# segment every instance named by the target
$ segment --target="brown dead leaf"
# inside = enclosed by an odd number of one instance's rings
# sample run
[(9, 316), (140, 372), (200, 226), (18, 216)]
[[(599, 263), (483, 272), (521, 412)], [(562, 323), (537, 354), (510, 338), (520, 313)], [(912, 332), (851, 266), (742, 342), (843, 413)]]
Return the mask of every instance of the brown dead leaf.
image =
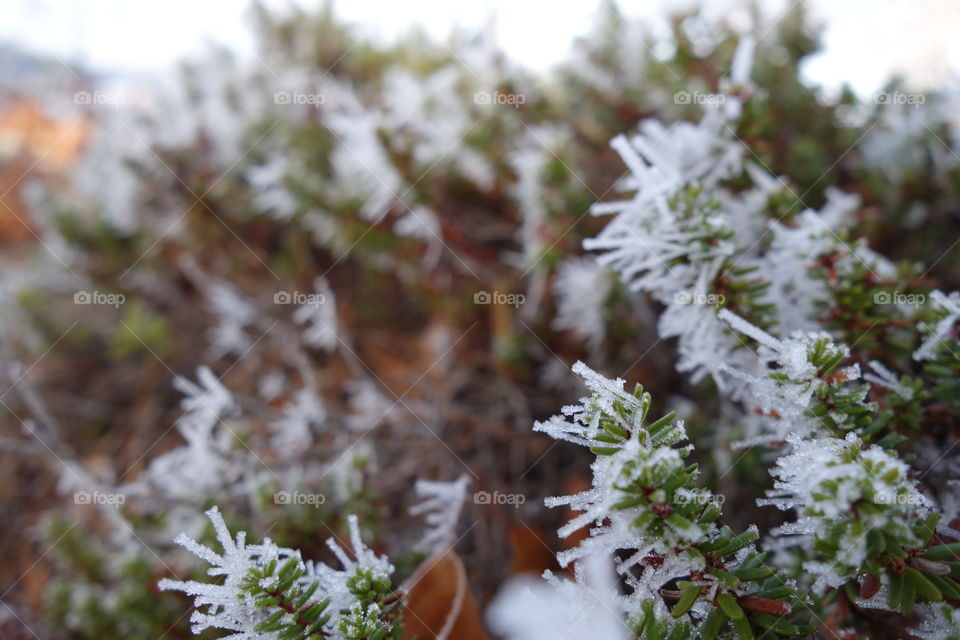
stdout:
[(17, 245), (30, 240), (35, 232), (30, 224), (30, 217), (20, 196), (18, 187), (27, 172), (26, 164), (22, 161), (12, 163), (0, 169), (0, 200), (0, 245)]
[(31, 177), (38, 176), (49, 178), (61, 173), (75, 161), (90, 134), (90, 122), (80, 115), (55, 119), (46, 114), (38, 103), (23, 99), (15, 99), (0, 107), (0, 195), (0, 245), (11, 246), (31, 241), (37, 237), (28, 211), (21, 196), (21, 190)]
[(548, 535), (541, 529), (522, 523), (518, 525), (510, 525), (508, 529), (508, 537), (511, 550), (511, 575), (523, 573), (531, 573), (538, 576), (542, 574), (545, 570), (555, 568), (556, 564), (555, 553), (548, 541), (556, 537)]
[(0, 159), (7, 159), (21, 155), (33, 159), (32, 165), (44, 172), (60, 172), (70, 166), (76, 159), (90, 134), (91, 124), (87, 118), (77, 114), (57, 119), (46, 114), (39, 103), (24, 99), (15, 99), (0, 109)]
[(403, 587), (406, 592), (406, 606), (404, 610), (405, 639), (409, 640), (415, 637), (419, 640), (487, 640), (476, 603), (469, 591), (464, 567), (458, 555), (451, 551), (428, 558), (407, 581)]

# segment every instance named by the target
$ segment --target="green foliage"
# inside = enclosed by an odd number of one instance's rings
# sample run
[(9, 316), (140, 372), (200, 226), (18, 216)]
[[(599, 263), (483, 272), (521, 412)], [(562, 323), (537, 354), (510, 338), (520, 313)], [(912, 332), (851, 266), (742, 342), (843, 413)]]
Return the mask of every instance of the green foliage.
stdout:
[(942, 343), (934, 353), (933, 357), (924, 364), (924, 373), (931, 382), (930, 395), (939, 401), (947, 404), (956, 410), (960, 410), (960, 351), (958, 347), (959, 341), (955, 338), (947, 342)]
[(638, 638), (653, 640), (689, 640), (695, 637), (691, 624), (687, 620), (675, 621), (665, 617), (657, 617), (652, 600), (646, 600), (642, 604), (636, 616), (628, 622), (628, 626), (632, 634)]
[(158, 593), (155, 587), (158, 571), (147, 556), (136, 554), (115, 558), (99, 544), (92, 542), (95, 532), (57, 518), (52, 518), (44, 524), (44, 536), (51, 546), (57, 572), (45, 588), (43, 619), (63, 630), (68, 638), (106, 638), (125, 637), (136, 638), (161, 637), (166, 634), (176, 637), (188, 635), (187, 621), (182, 615), (182, 603), (172, 594)]
[(329, 598), (312, 602), (312, 597), (320, 585), (320, 581), (314, 581), (306, 588), (299, 580), (305, 573), (299, 560), (291, 557), (278, 568), (276, 558), (266, 564), (251, 567), (240, 585), (240, 589), (248, 594), (259, 608), (269, 613), (269, 617), (258, 625), (255, 630), (259, 632), (276, 633), (282, 638), (324, 638), (327, 634), (322, 630), (332, 617), (326, 611), (330, 603)]
[(172, 338), (171, 331), (164, 316), (151, 312), (141, 300), (133, 300), (125, 305), (110, 348), (111, 356), (116, 359), (123, 359), (142, 352), (147, 352), (156, 357), (163, 357), (166, 353)]
[(348, 589), (359, 601), (350, 611), (343, 611), (344, 615), (338, 625), (338, 629), (347, 640), (400, 640), (403, 636), (403, 625), (400, 613), (401, 600), (398, 592), (394, 590), (389, 579), (383, 577), (377, 578), (368, 570), (359, 567), (357, 573), (346, 581)]
[[(621, 391), (609, 397), (596, 382), (596, 393), (584, 404), (585, 412), (580, 418), (595, 426), (596, 432), (586, 431), (592, 445), (589, 449), (598, 456), (602, 477), (612, 473), (611, 485), (615, 495), (610, 517), (626, 517), (640, 544), (664, 548), (664, 555), (650, 554), (641, 563), (653, 568), (677, 556), (694, 568), (688, 576), (676, 576), (678, 590), (660, 590), (667, 599), (675, 600), (670, 617), (685, 620), (676, 622), (656, 615), (652, 602), (644, 601), (628, 623), (637, 637), (659, 639), (691, 637), (692, 628), (687, 615), (695, 608), (702, 619), (697, 630), (701, 637), (717, 637), (728, 629), (735, 638), (808, 636), (814, 632), (805, 611), (806, 598), (767, 561), (766, 554), (752, 550), (760, 534), (754, 526), (736, 535), (729, 527), (718, 525), (722, 503), (708, 490), (696, 487), (700, 469), (683, 461), (693, 447), (677, 447), (687, 438), (673, 411), (645, 425), (652, 398), (639, 384), (630, 395)], [(811, 347), (814, 359), (829, 357), (826, 343)], [(576, 368), (583, 376), (584, 369), (578, 364)]]

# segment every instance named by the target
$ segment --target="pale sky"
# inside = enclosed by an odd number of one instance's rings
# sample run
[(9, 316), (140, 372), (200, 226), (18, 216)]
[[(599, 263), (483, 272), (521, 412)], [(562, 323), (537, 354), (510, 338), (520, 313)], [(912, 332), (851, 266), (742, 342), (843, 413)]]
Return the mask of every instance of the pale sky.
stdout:
[[(245, 0), (0, 0), (0, 40), (70, 61), (80, 59), (96, 70), (124, 72), (154, 71), (167, 67), (183, 56), (201, 51), (205, 41), (224, 43), (242, 53), (251, 53), (253, 46)], [(834, 88), (846, 79), (863, 94), (875, 91), (892, 70), (909, 71), (911, 80), (922, 87), (954, 79), (960, 69), (960, 4), (954, 0), (803, 0), (828, 26), (825, 36), (826, 53), (809, 64), (805, 72), (811, 80)], [(395, 37), (415, 23), (440, 38), (455, 24), (468, 29), (481, 26), (494, 14), (499, 42), (521, 63), (541, 69), (563, 58), (573, 38), (586, 30), (600, 0), (342, 0), (335, 5), (340, 16), (383, 38)], [(694, 3), (688, 0), (620, 0), (625, 14), (655, 18), (665, 14), (665, 9), (681, 9)], [(703, 0), (700, 4), (710, 13), (729, 17), (740, 0)], [(780, 16), (791, 3), (786, 0), (765, 0), (761, 4), (772, 16)], [(302, 6), (320, 6), (319, 0), (295, 0)], [(284, 5), (290, 0), (266, 0), (267, 6)]]

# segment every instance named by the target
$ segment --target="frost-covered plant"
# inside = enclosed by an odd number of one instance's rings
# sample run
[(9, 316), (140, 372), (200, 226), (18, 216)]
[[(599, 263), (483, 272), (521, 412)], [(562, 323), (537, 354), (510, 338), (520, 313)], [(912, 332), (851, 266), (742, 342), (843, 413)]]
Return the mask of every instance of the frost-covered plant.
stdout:
[(181, 591), (193, 597), (196, 609), (191, 617), (193, 632), (198, 634), (209, 628), (232, 631), (235, 638), (335, 638), (343, 640), (399, 639), (402, 635), (402, 622), (398, 611), (401, 601), (391, 582), (393, 567), (385, 557), (378, 556), (363, 544), (356, 517), (350, 517), (350, 546), (353, 559), (331, 538), (327, 545), (342, 564), (342, 570), (320, 563), (304, 562), (298, 551), (279, 547), (267, 538), (260, 544), (247, 544), (244, 531), (232, 537), (216, 507), (207, 512), (222, 549), (219, 553), (182, 534), (177, 540), (179, 544), (212, 566), (206, 572), (215, 582), (160, 580), (160, 589)]
[[(581, 513), (558, 531), (562, 537), (589, 525), (589, 536), (575, 548), (557, 555), (561, 565), (576, 564), (579, 588), (552, 579), (562, 592), (583, 588), (582, 563), (616, 561), (617, 573), (630, 589), (626, 596), (613, 599), (631, 633), (644, 638), (715, 638), (732, 631), (739, 639), (768, 633), (785, 636), (808, 635), (812, 630), (803, 611), (806, 601), (754, 545), (759, 534), (754, 526), (738, 534), (718, 523), (722, 505), (710, 491), (696, 486), (699, 467), (684, 460), (692, 450), (682, 423), (672, 412), (652, 421), (646, 419), (652, 400), (639, 384), (632, 393), (624, 391), (624, 380), (609, 380), (578, 362), (574, 367), (592, 393), (559, 415), (534, 427), (556, 438), (587, 446), (595, 455), (592, 488), (573, 496), (547, 499), (548, 506), (566, 505)], [(525, 604), (511, 605), (503, 602), (493, 612), (495, 623), (508, 628)], [(548, 637), (521, 633), (513, 637)], [(603, 588), (615, 591), (615, 584)], [(663, 601), (673, 602), (669, 610)], [(563, 607), (562, 597), (555, 604)]]
[[(853, 578), (888, 574), (891, 578), (905, 573), (915, 576), (920, 574), (906, 565), (915, 561), (922, 572), (942, 569), (918, 559), (934, 534), (939, 514), (931, 511), (932, 504), (910, 479), (908, 466), (878, 446), (864, 446), (852, 432), (843, 440), (835, 438), (804, 440), (791, 435), (792, 452), (778, 460), (771, 473), (777, 480), (767, 503), (799, 511), (799, 520), (783, 527), (782, 532), (812, 536), (813, 558), (803, 566), (809, 574), (817, 576), (817, 582), (836, 587)], [(956, 586), (947, 585), (948, 591), (955, 592)]]
[[(503, 634), (621, 638), (805, 631), (799, 601), (831, 627), (874, 637), (870, 607), (909, 610), (916, 598), (917, 636), (945, 639), (955, 627), (956, 496), (949, 479), (960, 467), (951, 451), (960, 369), (956, 294), (932, 292), (928, 304), (878, 304), (877, 299), (922, 295), (930, 286), (917, 268), (885, 259), (936, 255), (953, 243), (960, 182), (954, 95), (930, 96), (922, 109), (871, 105), (845, 93), (835, 99), (799, 82), (797, 65), (816, 45), (793, 10), (755, 42), (690, 14), (673, 21), (672, 56), (650, 55), (643, 31), (607, 3), (600, 28), (577, 44), (572, 60), (548, 80), (512, 65), (488, 37), (454, 39), (448, 48), (414, 38), (388, 48), (367, 41), (322, 12), (260, 13), (263, 48), (246, 63), (217, 52), (163, 89), (150, 113), (90, 109), (96, 132), (64, 190), (35, 211), (40, 258), (5, 260), (0, 276), (2, 350), (22, 342), (52, 392), (62, 387), (55, 371), (87, 371), (59, 413), (72, 419), (61, 433), (35, 403), (12, 445), (48, 456), (62, 491), (105, 489), (130, 498), (122, 508), (99, 509), (107, 526), (86, 522), (64, 538), (93, 535), (96, 543), (70, 555), (49, 588), (53, 624), (85, 637), (161, 635), (181, 613), (173, 593), (150, 607), (173, 531), (200, 537), (203, 507), (218, 503), (230, 527), (271, 530), (277, 540), (308, 553), (325, 526), (340, 532), (344, 514), (370, 511), (408, 491), (424, 457), (450, 450), (450, 467), (521, 451), (513, 431), (485, 426), (530, 423), (529, 414), (560, 404), (566, 363), (588, 356), (595, 369), (609, 372), (642, 358), (646, 327), (660, 305), (659, 336), (678, 339), (679, 369), (701, 384), (683, 404), (700, 408), (686, 424), (644, 420), (651, 400), (589, 373), (600, 408), (582, 407), (553, 423), (559, 435), (596, 449), (595, 486), (581, 496), (550, 501), (586, 509), (563, 533), (587, 527), (594, 535), (560, 556), (575, 576), (525, 584), (534, 598)], [(725, 530), (709, 473), (691, 467), (689, 438), (721, 465), (735, 457), (754, 483), (770, 463), (776, 488), (766, 499), (789, 512), (762, 556), (754, 547), (766, 532), (735, 511), (739, 531)], [(430, 529), (420, 551), (441, 552), (453, 544), (467, 483), (417, 483)], [(345, 612), (326, 607), (340, 634), (374, 635), (383, 606), (358, 600)], [(79, 285), (125, 293), (131, 302), (122, 310), (62, 304)], [(418, 436), (441, 425), (471, 439), (482, 424), (484, 446), (423, 447)], [(610, 138), (629, 173), (614, 185), (624, 196), (592, 207), (606, 227), (574, 223), (623, 171), (605, 145)], [(143, 450), (141, 411), (160, 411), (174, 441)], [(199, 371), (197, 384), (178, 378), (186, 415), (177, 420), (156, 360), (172, 372)], [(478, 290), (507, 289), (507, 282), (528, 296), (523, 306), (470, 304)], [(279, 506), (271, 492), (320, 489), (331, 499), (321, 507)], [(699, 88), (723, 92), (703, 114), (670, 94)], [(650, 388), (677, 383), (677, 376), (649, 376), (649, 359), (630, 371)], [(526, 100), (518, 109), (477, 98), (498, 93)], [(951, 283), (956, 250), (933, 265)], [(87, 455), (106, 432), (110, 456)], [(410, 462), (369, 474), (377, 460)], [(574, 251), (585, 233), (591, 257)], [(692, 36), (706, 25), (716, 39)], [(753, 46), (762, 52), (751, 75)], [(51, 526), (52, 544), (66, 531)]]
[(933, 605), (923, 605), (919, 608), (921, 612), (920, 616), (921, 624), (909, 631), (926, 640), (958, 640), (960, 636), (960, 616), (955, 608), (947, 604), (937, 604)]
[[(638, 134), (612, 140), (630, 173), (619, 185), (630, 198), (594, 204), (594, 214), (614, 216), (598, 236), (583, 243), (632, 290), (648, 294), (665, 307), (657, 327), (661, 337), (678, 337), (678, 368), (697, 382), (707, 377), (731, 404), (715, 434), (729, 438), (735, 425), (745, 436), (734, 446), (764, 445), (780, 452), (772, 471), (776, 486), (761, 503), (796, 511), (796, 520), (776, 528), (774, 565), (751, 547), (759, 535), (755, 527), (737, 535), (715, 523), (721, 509), (704, 507), (712, 493), (694, 485), (698, 469), (682, 461), (693, 445), (679, 446), (688, 436), (671, 414), (644, 427), (649, 397), (624, 393), (622, 380), (610, 381), (580, 364), (575, 367), (594, 394), (534, 429), (589, 447), (596, 455), (593, 488), (574, 496), (548, 499), (547, 505), (566, 505), (583, 513), (559, 530), (562, 537), (592, 523), (588, 539), (557, 557), (563, 565), (591, 557), (614, 558), (628, 592), (619, 604), (631, 632), (641, 637), (754, 637), (759, 632), (806, 636), (815, 631), (808, 621), (788, 618), (811, 606), (835, 613), (838, 596), (849, 603), (839, 613), (844, 625), (876, 608), (910, 613), (916, 605), (927, 618), (920, 628), (931, 637), (946, 637), (956, 610), (934, 603), (956, 603), (960, 529), (939, 525), (941, 510), (925, 492), (901, 451), (910, 431), (943, 414), (942, 403), (955, 405), (957, 321), (956, 297), (934, 292), (931, 306), (890, 303), (894, 297), (921, 300), (923, 289), (905, 278), (909, 274), (849, 235), (860, 199), (833, 189), (822, 210), (793, 211), (802, 201), (785, 178), (771, 176), (736, 132), (749, 105), (744, 92), (728, 93), (718, 108), (708, 107), (698, 124), (642, 122)], [(747, 44), (740, 48), (738, 85), (749, 88), (749, 81)], [(504, 603), (497, 614), (508, 628), (512, 612)], [(910, 362), (927, 361), (921, 376)]]
[[(593, 393), (534, 429), (588, 447), (595, 455), (592, 488), (573, 496), (547, 499), (548, 506), (566, 505), (581, 513), (558, 531), (562, 537), (589, 525), (589, 536), (576, 547), (557, 556), (562, 566), (575, 565), (576, 583), (560, 580), (548, 572), (545, 577), (557, 594), (549, 595), (544, 586), (516, 583), (503, 593), (491, 611), (491, 623), (515, 639), (546, 638), (543, 629), (520, 622), (533, 607), (543, 619), (564, 620), (569, 627), (609, 617), (586, 603), (606, 599), (605, 609), (619, 612), (629, 632), (640, 638), (751, 638), (771, 633), (791, 637), (812, 635), (811, 618), (803, 613), (811, 604), (803, 590), (820, 591), (843, 586), (851, 601), (910, 613), (917, 602), (935, 603), (960, 597), (959, 573), (960, 543), (944, 543), (936, 534), (939, 515), (908, 475), (909, 467), (878, 445), (865, 446), (854, 432), (840, 438), (804, 439), (800, 434), (788, 437), (793, 451), (780, 459), (772, 473), (778, 481), (766, 503), (799, 511), (799, 521), (781, 527), (780, 535), (805, 536), (812, 540), (810, 559), (803, 566), (808, 575), (817, 576), (813, 585), (798, 583), (753, 547), (759, 536), (754, 526), (737, 535), (717, 522), (723, 509), (710, 491), (696, 486), (698, 468), (683, 461), (692, 449), (682, 425), (672, 412), (646, 424), (651, 398), (639, 385), (632, 394), (623, 390), (624, 380), (608, 380), (578, 362), (574, 368)], [(583, 566), (613, 560), (628, 595), (609, 597), (618, 585), (584, 581)], [(921, 608), (930, 617), (955, 615), (955, 609)], [(627, 637), (622, 629), (608, 632), (607, 638)], [(944, 629), (943, 623), (929, 621), (930, 629)], [(809, 344), (798, 352), (805, 358)], [(883, 588), (883, 600), (874, 599)]]

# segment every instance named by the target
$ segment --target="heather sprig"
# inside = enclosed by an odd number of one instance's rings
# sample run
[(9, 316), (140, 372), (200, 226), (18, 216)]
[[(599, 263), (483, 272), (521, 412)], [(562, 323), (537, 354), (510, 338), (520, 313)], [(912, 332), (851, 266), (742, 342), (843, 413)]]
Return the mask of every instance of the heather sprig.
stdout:
[[(639, 384), (632, 393), (623, 390), (624, 380), (609, 380), (579, 362), (573, 367), (593, 393), (563, 410), (563, 414), (534, 426), (554, 437), (587, 446), (595, 455), (592, 488), (576, 495), (546, 500), (548, 506), (566, 505), (581, 513), (558, 531), (564, 537), (592, 523), (588, 537), (575, 548), (557, 555), (562, 565), (585, 562), (591, 557), (627, 553), (616, 567), (632, 589), (622, 606), (632, 631), (646, 638), (688, 637), (693, 628), (704, 638), (713, 638), (730, 629), (738, 638), (759, 636), (765, 630), (785, 636), (808, 634), (808, 622), (800, 613), (806, 601), (754, 545), (760, 535), (754, 526), (738, 534), (718, 523), (722, 514), (721, 501), (706, 489), (697, 486), (699, 467), (684, 461), (691, 451), (683, 425), (672, 411), (656, 420), (647, 420), (652, 398)], [(672, 601), (669, 616), (682, 622), (670, 624), (663, 601)]]
[(244, 532), (231, 536), (218, 510), (214, 507), (207, 512), (223, 551), (218, 553), (184, 535), (177, 538), (178, 543), (211, 565), (207, 572), (212, 577), (222, 577), (222, 582), (216, 583), (164, 579), (160, 581), (160, 589), (181, 591), (194, 597), (196, 609), (191, 616), (193, 633), (198, 634), (210, 627), (234, 632), (234, 637), (256, 637), (266, 639), (303, 638), (329, 638), (345, 640), (402, 638), (402, 622), (396, 610), (400, 601), (389, 580), (394, 568), (386, 559), (373, 553), (363, 543), (356, 518), (350, 518), (350, 541), (354, 559), (349, 558), (336, 542), (329, 540), (327, 544), (343, 565), (343, 569), (303, 561), (298, 551), (279, 547), (268, 539), (257, 545), (247, 545)]

